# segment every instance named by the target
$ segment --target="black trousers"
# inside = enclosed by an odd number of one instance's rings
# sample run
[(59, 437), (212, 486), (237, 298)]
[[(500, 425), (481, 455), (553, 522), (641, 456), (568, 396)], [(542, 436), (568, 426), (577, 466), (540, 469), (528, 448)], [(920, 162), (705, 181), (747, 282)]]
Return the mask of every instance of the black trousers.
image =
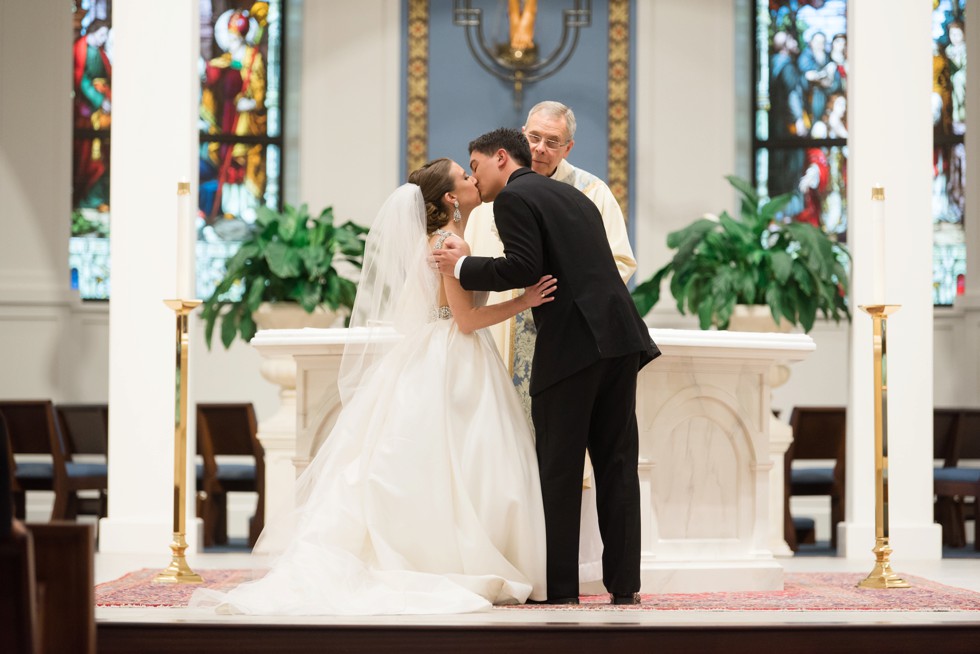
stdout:
[(587, 448), (593, 464), (600, 534), (603, 542), (603, 582), (609, 592), (619, 594), (638, 592), (640, 588), (640, 518), (638, 465), (638, 433), (635, 409), (637, 375), (641, 356), (636, 353), (619, 358), (603, 359), (533, 396), (532, 412), (545, 515), (547, 542), (547, 585), (549, 598), (577, 597), (579, 592), (578, 568), (583, 464)]

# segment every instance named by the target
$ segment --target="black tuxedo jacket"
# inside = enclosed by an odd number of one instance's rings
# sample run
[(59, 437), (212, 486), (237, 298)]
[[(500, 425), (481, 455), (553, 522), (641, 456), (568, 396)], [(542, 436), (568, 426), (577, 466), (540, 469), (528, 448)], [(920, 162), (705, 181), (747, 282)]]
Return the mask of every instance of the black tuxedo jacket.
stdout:
[(600, 212), (588, 197), (572, 186), (521, 168), (514, 172), (494, 201), (494, 220), (504, 248), (504, 257), (494, 258), (469, 256), (462, 262), (459, 282), (468, 290), (500, 291), (531, 286), (544, 274), (557, 276), (558, 286), (554, 301), (532, 309), (537, 335), (530, 382), (530, 394), (534, 395), (602, 358), (611, 358), (641, 352), (641, 366), (660, 354), (619, 275), (605, 232)]

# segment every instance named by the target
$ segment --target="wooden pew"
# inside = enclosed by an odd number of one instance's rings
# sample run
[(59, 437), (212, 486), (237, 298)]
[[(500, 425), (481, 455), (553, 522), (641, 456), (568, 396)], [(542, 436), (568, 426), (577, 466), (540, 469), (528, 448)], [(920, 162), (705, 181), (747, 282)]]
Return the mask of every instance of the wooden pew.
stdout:
[(68, 652), (83, 654), (95, 654), (96, 648), (94, 609), (94, 529), (92, 525), (68, 523), (49, 523), (24, 525), (16, 521), (9, 537), (0, 540), (0, 590), (0, 652), (15, 654), (61, 654)]

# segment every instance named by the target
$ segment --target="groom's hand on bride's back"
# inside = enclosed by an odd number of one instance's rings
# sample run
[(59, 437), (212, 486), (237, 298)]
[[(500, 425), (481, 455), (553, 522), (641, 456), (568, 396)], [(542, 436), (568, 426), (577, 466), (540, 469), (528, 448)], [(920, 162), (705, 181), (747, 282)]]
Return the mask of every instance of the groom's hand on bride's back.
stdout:
[(466, 255), (466, 256), (470, 255), (470, 249), (468, 243), (460, 238), (455, 236), (450, 236), (445, 242), (442, 249), (449, 250), (458, 250), (461, 252), (460, 256)]
[(432, 268), (444, 275), (451, 277), (455, 277), (455, 267), (457, 262), (461, 257), (470, 255), (470, 250), (468, 244), (458, 237), (450, 237), (444, 243), (441, 249), (437, 250), (433, 250), (428, 258)]

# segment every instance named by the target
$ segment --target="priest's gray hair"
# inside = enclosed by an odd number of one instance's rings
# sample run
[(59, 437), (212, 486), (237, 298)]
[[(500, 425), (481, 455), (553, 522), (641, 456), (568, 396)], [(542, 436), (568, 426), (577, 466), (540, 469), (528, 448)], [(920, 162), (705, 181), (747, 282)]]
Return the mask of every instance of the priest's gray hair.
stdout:
[(571, 108), (557, 101), (542, 101), (531, 108), (528, 114), (527, 121), (530, 121), (531, 117), (538, 113), (543, 113), (544, 115), (554, 119), (564, 118), (566, 125), (566, 140), (570, 141), (574, 139), (576, 128), (576, 121), (574, 113)]

